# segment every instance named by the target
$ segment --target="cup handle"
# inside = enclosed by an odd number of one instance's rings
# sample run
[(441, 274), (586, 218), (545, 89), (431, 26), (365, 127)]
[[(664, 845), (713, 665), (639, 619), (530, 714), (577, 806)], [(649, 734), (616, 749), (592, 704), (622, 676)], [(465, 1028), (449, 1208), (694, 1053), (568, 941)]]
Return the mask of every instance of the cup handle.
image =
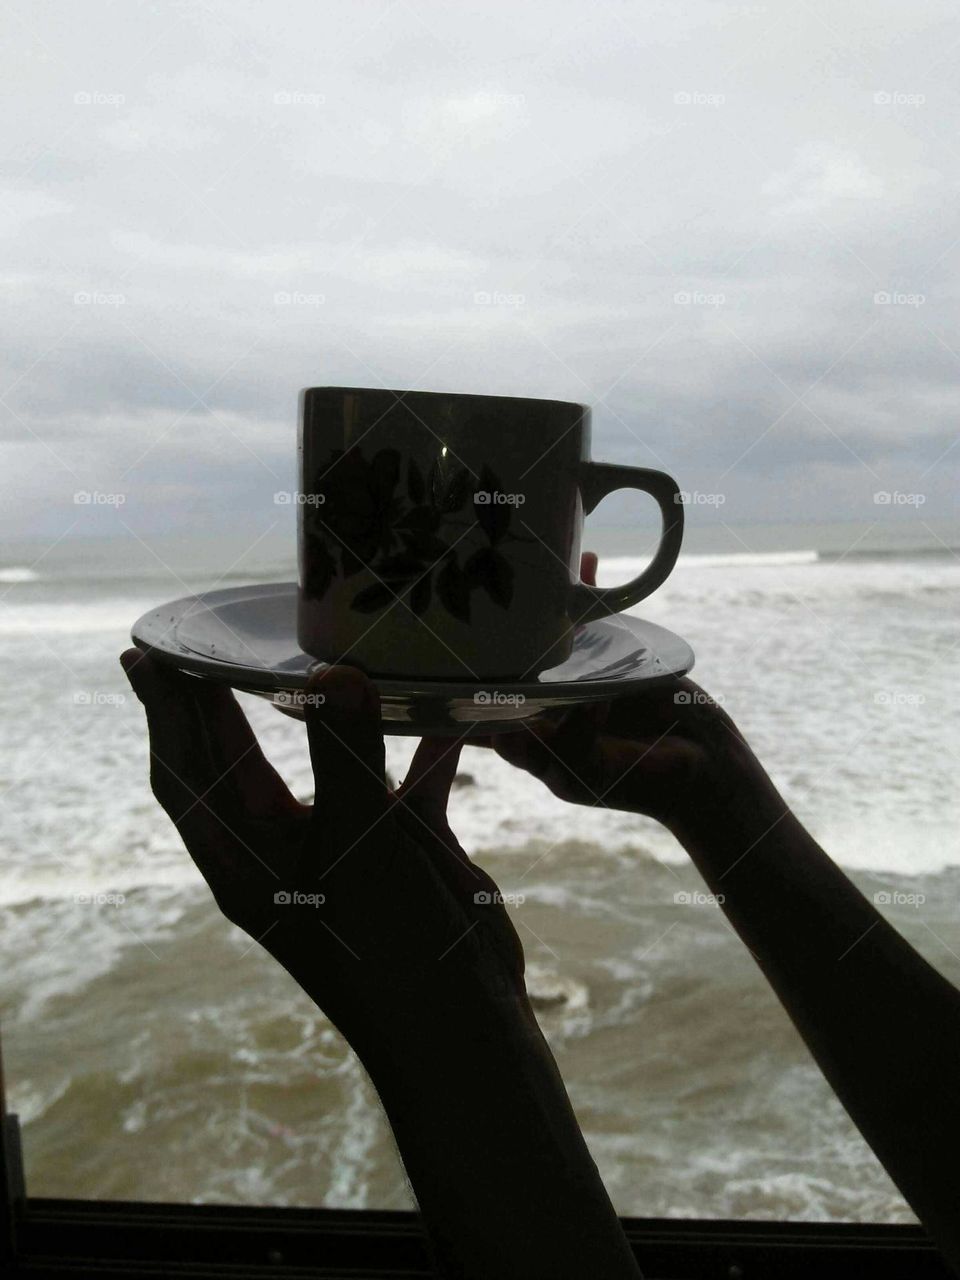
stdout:
[(579, 482), (584, 514), (589, 514), (606, 495), (617, 490), (630, 488), (649, 493), (658, 503), (662, 518), (661, 538), (653, 560), (637, 577), (619, 586), (604, 589), (589, 586), (581, 582), (573, 585), (570, 612), (572, 623), (577, 624), (608, 616), (626, 609), (649, 595), (664, 582), (674, 568), (682, 543), (684, 514), (680, 491), (674, 479), (662, 471), (586, 461), (580, 464)]

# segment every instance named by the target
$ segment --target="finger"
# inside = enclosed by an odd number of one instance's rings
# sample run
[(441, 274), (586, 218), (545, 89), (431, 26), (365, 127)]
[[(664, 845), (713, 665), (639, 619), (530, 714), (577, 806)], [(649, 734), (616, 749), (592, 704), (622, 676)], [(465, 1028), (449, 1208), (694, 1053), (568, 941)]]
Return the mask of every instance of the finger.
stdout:
[(144, 707), (149, 731), (152, 791), (176, 826), (192, 856), (200, 863), (203, 850), (222, 841), (224, 827), (229, 821), (229, 816), (217, 815), (207, 798), (216, 780), (216, 772), (207, 750), (189, 677), (162, 665), (135, 648), (123, 652), (120, 660), (134, 691)]
[(211, 755), (220, 778), (215, 787), (224, 789), (236, 805), (252, 816), (261, 817), (293, 815), (303, 812), (304, 808), (292, 795), (280, 775), (266, 758), (254, 733), (232, 690), (225, 686), (206, 682), (197, 682), (196, 698)]
[(587, 804), (595, 802), (602, 790), (603, 768), (600, 732), (608, 714), (609, 706), (605, 703), (596, 703), (573, 708), (559, 722), (545, 744), (551, 755), (553, 786), (560, 794)]
[(324, 836), (325, 858), (338, 858), (358, 844), (387, 812), (388, 804), (379, 696), (374, 684), (359, 670), (343, 666), (327, 667), (311, 676), (306, 688), (305, 715), (315, 783), (314, 828)]
[(497, 888), (484, 871), (474, 864), (457, 839), (449, 824), (447, 806), (466, 734), (456, 739), (427, 738), (420, 741), (404, 780), (397, 792), (398, 820), (421, 848), (431, 855), (433, 864), (449, 886), (458, 893), (472, 894)]
[(587, 804), (595, 803), (602, 788), (601, 759), (595, 727), (594, 708), (580, 708), (573, 712), (559, 725), (542, 723), (527, 727), (527, 732), (497, 735), (493, 745), (502, 758), (538, 778), (555, 794), (570, 801)]
[(464, 740), (462, 736), (454, 739), (436, 738), (424, 738), (418, 745), (405, 778), (397, 792), (397, 798), (407, 803), (413, 802), (424, 815), (438, 816), (445, 820), (447, 803), (456, 774)]
[(662, 685), (612, 701), (606, 727), (608, 732), (626, 737), (642, 736), (648, 733), (667, 732), (675, 728), (689, 718), (689, 708), (706, 696), (690, 680), (679, 678)]
[(688, 777), (691, 766), (691, 751), (681, 740), (659, 737), (624, 740), (606, 736), (598, 745), (602, 783), (597, 802), (606, 807), (650, 813), (664, 820), (664, 797), (678, 789), (678, 778)]
[(581, 554), (580, 574), (582, 582), (590, 586), (596, 586), (596, 577), (598, 565), (598, 554), (592, 551), (586, 551)]
[(432, 866), (446, 884), (458, 894), (473, 894), (482, 890), (495, 890), (496, 886), (488, 875), (470, 857), (460, 844), (444, 816), (442, 822), (429, 821), (413, 804), (400, 803), (398, 798), (396, 818), (399, 827), (404, 830), (415, 844), (429, 856)]
[(515, 731), (492, 735), (490, 741), (493, 748), (500, 757), (516, 767), (520, 768), (541, 780), (545, 781), (550, 764), (549, 739), (557, 731), (553, 725), (530, 725), (525, 731)]
[(458, 842), (449, 824), (447, 807), (463, 744), (463, 736), (456, 739), (431, 738), (421, 740), (404, 780), (396, 794), (396, 802), (412, 816), (420, 830), (414, 832), (419, 841), (432, 847), (434, 854), (452, 855), (457, 862), (469, 864), (469, 858)]

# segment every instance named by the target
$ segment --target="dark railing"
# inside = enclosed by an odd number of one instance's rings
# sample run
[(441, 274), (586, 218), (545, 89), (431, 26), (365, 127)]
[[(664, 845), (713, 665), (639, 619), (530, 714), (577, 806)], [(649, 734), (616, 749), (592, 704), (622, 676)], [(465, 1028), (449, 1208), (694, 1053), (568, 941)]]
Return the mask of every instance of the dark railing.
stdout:
[[(2, 1069), (0, 1065), (0, 1275), (5, 1280), (64, 1280), (68, 1277), (176, 1277), (180, 1280), (220, 1277), (235, 1280), (288, 1277), (412, 1280), (433, 1275), (425, 1238), (415, 1213), (146, 1203), (34, 1198), (26, 1196), (17, 1120), (2, 1113)], [(920, 1228), (907, 1226), (627, 1218), (622, 1221), (646, 1280), (901, 1280), (950, 1280), (951, 1274)]]
[[(17, 1255), (9, 1275), (37, 1280), (71, 1277), (229, 1277), (239, 1280), (255, 1277), (389, 1278), (411, 1280), (433, 1275), (418, 1219), (413, 1213), (253, 1208), (27, 1199), (19, 1214)], [(918, 1227), (625, 1219), (624, 1224), (646, 1280), (847, 1280), (948, 1280), (951, 1274)]]

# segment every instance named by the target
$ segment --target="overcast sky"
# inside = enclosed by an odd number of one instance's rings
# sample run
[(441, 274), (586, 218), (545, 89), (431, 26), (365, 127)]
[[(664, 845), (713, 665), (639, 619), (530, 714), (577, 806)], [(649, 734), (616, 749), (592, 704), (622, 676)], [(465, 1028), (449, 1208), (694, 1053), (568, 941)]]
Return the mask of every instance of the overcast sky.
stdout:
[[(594, 457), (670, 469), (684, 489), (725, 498), (702, 516), (727, 521), (937, 519), (952, 513), (960, 477), (958, 133), (960, 17), (953, 3), (511, 3), (245, 3), (235, 0), (82, 3), (9, 0), (3, 20), (2, 345), (3, 533), (54, 537), (79, 517), (83, 531), (109, 530), (115, 510), (77, 510), (77, 490), (124, 494), (123, 519), (137, 530), (216, 528), (274, 513), (273, 493), (293, 486), (296, 391), (325, 383), (547, 396), (594, 406)], [(924, 508), (877, 508), (877, 491), (924, 495)]]

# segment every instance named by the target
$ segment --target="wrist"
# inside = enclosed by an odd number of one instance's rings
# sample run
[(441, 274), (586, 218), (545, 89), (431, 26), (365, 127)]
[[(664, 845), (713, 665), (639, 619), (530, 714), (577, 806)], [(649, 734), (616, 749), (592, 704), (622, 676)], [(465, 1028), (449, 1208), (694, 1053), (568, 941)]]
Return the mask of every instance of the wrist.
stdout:
[(589, 1274), (636, 1277), (637, 1272), (607, 1194), (588, 1151), (555, 1062), (525, 996), (493, 997), (484, 991), (477, 1000), (460, 1000), (454, 1009), (429, 1003), (414, 1025), (382, 1040), (362, 1059), (385, 1109), (433, 1246), (454, 1275), (522, 1280), (543, 1277), (566, 1280)]
[(518, 1028), (525, 1022), (535, 1025), (522, 978), (522, 951), (500, 907), (478, 908), (473, 922), (461, 929), (462, 920), (452, 919), (450, 931), (461, 931), (451, 947), (442, 937), (433, 944), (431, 935), (399, 946), (379, 947), (371, 942), (360, 955), (345, 947), (337, 965), (316, 956), (315, 938), (281, 937), (276, 929), (264, 944), (351, 1045), (372, 1076), (383, 1062), (385, 1071), (399, 1070), (407, 1058), (415, 1059), (428, 1048), (436, 1054), (472, 1037), (478, 1027)]
[(482, 1069), (498, 1070), (505, 1052), (528, 1053), (545, 1044), (524, 991), (493, 992), (482, 983), (468, 980), (449, 984), (428, 983), (420, 990), (378, 1011), (369, 1008), (349, 1039), (375, 1085), (391, 1094), (420, 1093), (427, 1081), (449, 1082), (465, 1071), (473, 1078)]
[(702, 763), (690, 780), (683, 795), (667, 818), (666, 825), (685, 848), (702, 845), (705, 840), (714, 843), (720, 838), (746, 845), (763, 839), (768, 832), (786, 823), (796, 821), (786, 803), (751, 750), (735, 730), (731, 730), (704, 752)]

